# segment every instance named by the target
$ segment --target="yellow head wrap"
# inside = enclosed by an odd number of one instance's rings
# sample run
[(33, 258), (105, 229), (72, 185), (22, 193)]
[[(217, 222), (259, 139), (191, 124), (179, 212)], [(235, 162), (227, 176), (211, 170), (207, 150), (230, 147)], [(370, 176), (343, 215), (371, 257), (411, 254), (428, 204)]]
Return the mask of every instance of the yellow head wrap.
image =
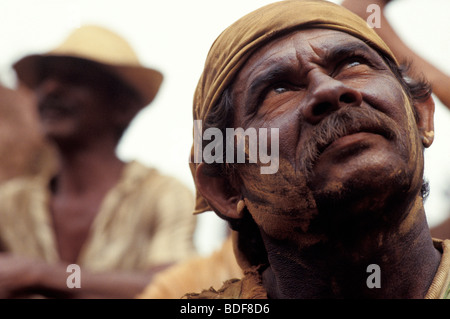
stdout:
[[(302, 28), (325, 28), (345, 32), (362, 40), (379, 52), (389, 57), (396, 62), (394, 55), (388, 47), (372, 28), (371, 29), (363, 19), (341, 6), (324, 0), (286, 0), (267, 5), (248, 14), (240, 19), (223, 31), (213, 44), (206, 59), (205, 66), (194, 95), (193, 120), (204, 120), (215, 106), (224, 90), (228, 87), (249, 56), (268, 42), (288, 32)], [(197, 191), (195, 213), (200, 213), (211, 209), (205, 199)], [(195, 172), (198, 164), (194, 163), (194, 147), (192, 147), (190, 165), (191, 171), (195, 180)]]

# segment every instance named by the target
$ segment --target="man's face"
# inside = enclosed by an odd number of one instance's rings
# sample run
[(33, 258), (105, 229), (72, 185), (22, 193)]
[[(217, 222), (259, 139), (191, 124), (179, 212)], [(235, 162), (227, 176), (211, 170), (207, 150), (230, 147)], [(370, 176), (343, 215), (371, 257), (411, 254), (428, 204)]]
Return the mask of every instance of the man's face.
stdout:
[(106, 128), (111, 126), (108, 116), (111, 107), (108, 103), (106, 89), (102, 88), (103, 78), (94, 72), (90, 72), (90, 68), (77, 68), (55, 62), (52, 68), (37, 87), (36, 91), (38, 110), (43, 130), (45, 135), (52, 139), (60, 139), (87, 138), (92, 138), (93, 134), (97, 134), (102, 131), (102, 127)]
[[(280, 166), (278, 173), (271, 175), (261, 175), (255, 165), (236, 165), (242, 181), (242, 190), (247, 206), (256, 222), (269, 233), (281, 230), (307, 233), (313, 219), (319, 216), (317, 208), (336, 209), (343, 208), (352, 220), (362, 212), (375, 211), (387, 205), (395, 196), (415, 193), (421, 188), (423, 167), (420, 142), (413, 113), (400, 84), (378, 53), (362, 41), (343, 32), (321, 29), (311, 29), (293, 33), (270, 43), (253, 54), (241, 70), (233, 85), (235, 112), (235, 127), (279, 128)], [(385, 220), (393, 216), (380, 216)]]

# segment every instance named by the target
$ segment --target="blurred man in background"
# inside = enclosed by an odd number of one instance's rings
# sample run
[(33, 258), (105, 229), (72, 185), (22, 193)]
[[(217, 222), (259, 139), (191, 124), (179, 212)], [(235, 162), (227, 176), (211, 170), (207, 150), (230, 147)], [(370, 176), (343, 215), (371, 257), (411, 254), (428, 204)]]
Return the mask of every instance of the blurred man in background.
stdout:
[(162, 76), (158, 71), (142, 66), (133, 50), (125, 40), (113, 32), (98, 26), (84, 26), (76, 30), (56, 49), (46, 54), (25, 56), (14, 65), (19, 81), (34, 92), (42, 133), (56, 149), (56, 167), (49, 177), (16, 179), (3, 185), (0, 190), (0, 287), (0, 297), (45, 296), (69, 298), (132, 298), (146, 286), (156, 272), (195, 253), (192, 237), (195, 229), (195, 219), (192, 215), (193, 197), (189, 189), (173, 178), (164, 175), (135, 161), (124, 163), (116, 155), (116, 146), (130, 122), (141, 109), (152, 102), (161, 84)]

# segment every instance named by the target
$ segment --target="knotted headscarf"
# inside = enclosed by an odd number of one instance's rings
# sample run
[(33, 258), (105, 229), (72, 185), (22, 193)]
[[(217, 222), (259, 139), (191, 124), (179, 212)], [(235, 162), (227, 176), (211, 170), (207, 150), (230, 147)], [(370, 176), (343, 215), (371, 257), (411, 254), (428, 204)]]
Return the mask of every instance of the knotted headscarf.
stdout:
[[(206, 60), (203, 72), (200, 78), (195, 92), (193, 104), (193, 120), (205, 120), (210, 112), (215, 108), (223, 92), (231, 83), (251, 54), (272, 40), (291, 31), (309, 28), (325, 28), (344, 32), (362, 40), (375, 50), (396, 62), (394, 55), (385, 43), (365, 21), (355, 14), (341, 6), (324, 0), (285, 0), (264, 6), (242, 17), (222, 32), (211, 47)], [(197, 192), (195, 213), (200, 213), (205, 211), (212, 210), (206, 200)], [(198, 164), (194, 162), (194, 147), (192, 145), (190, 167), (195, 180), (196, 169)]]

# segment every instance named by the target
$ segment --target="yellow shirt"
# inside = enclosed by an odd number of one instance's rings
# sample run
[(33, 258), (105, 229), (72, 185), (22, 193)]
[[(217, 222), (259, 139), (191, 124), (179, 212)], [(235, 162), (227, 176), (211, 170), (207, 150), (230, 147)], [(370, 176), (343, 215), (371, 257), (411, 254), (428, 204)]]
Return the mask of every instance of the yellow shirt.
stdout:
[(442, 240), (434, 239), (433, 241), (435, 246), (442, 254), (441, 261), (436, 274), (428, 291), (424, 299), (450, 299), (450, 239)]
[(177, 264), (157, 274), (141, 294), (136, 297), (140, 299), (180, 299), (186, 292), (199, 291), (206, 287), (213, 287), (219, 288), (228, 278), (242, 278), (243, 272), (236, 260), (233, 250), (231, 235), (224, 242), (220, 248), (208, 256), (198, 256)]
[[(118, 270), (143, 270), (154, 265), (182, 260), (194, 255), (193, 235), (197, 219), (192, 214), (194, 203), (193, 195), (189, 189), (174, 178), (162, 175), (156, 170), (145, 166), (137, 162), (131, 162), (126, 165), (121, 178), (115, 187), (108, 192), (93, 223), (76, 263), (93, 271)], [(48, 180), (41, 177), (19, 178), (3, 184), (0, 188), (0, 250), (42, 259), (51, 262), (59, 261), (54, 231), (48, 206), (49, 197)]]

